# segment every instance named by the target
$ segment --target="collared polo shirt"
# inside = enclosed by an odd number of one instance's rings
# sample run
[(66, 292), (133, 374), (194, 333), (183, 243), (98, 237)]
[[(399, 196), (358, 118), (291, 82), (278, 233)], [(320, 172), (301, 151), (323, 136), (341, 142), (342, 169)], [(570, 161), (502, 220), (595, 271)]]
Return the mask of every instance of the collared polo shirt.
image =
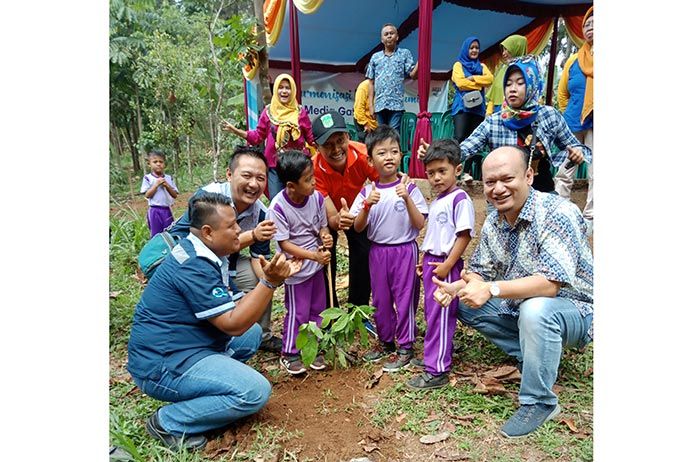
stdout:
[(345, 171), (341, 174), (335, 170), (328, 164), (320, 153), (315, 156), (313, 160), (316, 189), (325, 197), (330, 197), (338, 211), (342, 207), (341, 198), (345, 198), (349, 207), (367, 180), (374, 181), (378, 180), (379, 176), (375, 169), (369, 165), (366, 146), (362, 143), (349, 141)]
[[(584, 317), (593, 312), (593, 256), (587, 240), (582, 214), (576, 205), (556, 195), (539, 192), (530, 187), (530, 193), (513, 226), (495, 210), (488, 215), (482, 228), (480, 241), (469, 263), (469, 271), (480, 274), (486, 281), (511, 280), (539, 274), (549, 280), (562, 283), (557, 297), (567, 298), (576, 306)], [(521, 299), (502, 299), (500, 309), (503, 314), (517, 316)], [(593, 336), (592, 325), (588, 336)]]
[(207, 320), (234, 309), (236, 301), (244, 295), (240, 292), (229, 292), (227, 283), (228, 263), (226, 257), (220, 259), (193, 234), (189, 234), (185, 239), (181, 239), (162, 263), (147, 285), (135, 309), (128, 349), (128, 369), (132, 376), (142, 379), (158, 380), (165, 370), (178, 375), (183, 374), (199, 360), (209, 355), (224, 352), (231, 336), (219, 330)]
[[(241, 232), (250, 231), (254, 229), (261, 221), (264, 221), (267, 213), (267, 207), (258, 199), (250, 206), (242, 212), (236, 211), (236, 218), (237, 222), (241, 228)], [(209, 192), (218, 193), (233, 199), (229, 182), (213, 182), (201, 188), (195, 192), (190, 200), (200, 195), (204, 192)], [(189, 234), (189, 228), (191, 223), (188, 209), (172, 226), (169, 231), (172, 235), (178, 238), (183, 238)], [(250, 252), (252, 257), (257, 258), (260, 254), (269, 259), (271, 256), (270, 245), (269, 241), (254, 242), (250, 247)]]

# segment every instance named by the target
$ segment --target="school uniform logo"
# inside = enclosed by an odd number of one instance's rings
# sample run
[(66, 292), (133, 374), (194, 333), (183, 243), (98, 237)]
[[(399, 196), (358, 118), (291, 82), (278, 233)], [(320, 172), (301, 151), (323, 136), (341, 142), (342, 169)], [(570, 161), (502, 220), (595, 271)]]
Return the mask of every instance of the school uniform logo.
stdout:
[(439, 224), (446, 224), (448, 221), (448, 216), (447, 212), (443, 211), (437, 215), (436, 220)]
[(393, 207), (395, 211), (400, 213), (406, 211), (406, 204), (404, 200), (400, 199), (395, 202)]

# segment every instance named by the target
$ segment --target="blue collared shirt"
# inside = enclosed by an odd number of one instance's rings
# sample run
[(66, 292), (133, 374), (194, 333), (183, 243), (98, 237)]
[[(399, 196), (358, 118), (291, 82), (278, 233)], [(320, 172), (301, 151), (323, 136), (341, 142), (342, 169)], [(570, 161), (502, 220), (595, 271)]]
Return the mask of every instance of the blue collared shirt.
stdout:
[[(593, 256), (586, 237), (585, 224), (581, 213), (576, 205), (556, 195), (540, 192), (530, 188), (530, 193), (513, 227), (496, 210), (488, 215), (483, 226), (479, 243), (469, 262), (469, 271), (480, 274), (486, 281), (511, 280), (539, 274), (549, 280), (562, 283), (557, 296), (571, 300), (584, 317), (593, 312)], [(517, 317), (521, 299), (501, 299), (501, 313)], [(593, 336), (592, 325), (588, 335)]]
[[(551, 106), (541, 106), (536, 119), (537, 127), (537, 138), (543, 144), (555, 167), (559, 166), (568, 158), (567, 146), (580, 149), (586, 162), (591, 163), (592, 153), (589, 147), (578, 141), (568, 127), (562, 115)], [(499, 147), (510, 145), (517, 145), (517, 132), (506, 127), (501, 118), (502, 113), (496, 113), (486, 118), (460, 145), (462, 160), (471, 155), (480, 153), (485, 149), (491, 151)], [(561, 150), (553, 155), (552, 146), (556, 146)]]
[(234, 309), (236, 301), (244, 295), (240, 292), (230, 292), (228, 286), (228, 261), (226, 257), (220, 259), (194, 235), (190, 233), (185, 239), (181, 239), (150, 279), (135, 309), (128, 348), (129, 356), (127, 368), (132, 376), (144, 379), (158, 380), (165, 370), (181, 375), (198, 361), (206, 356), (224, 351), (231, 337), (214, 326), (207, 320)]
[(401, 48), (396, 48), (393, 54), (387, 55), (382, 50), (373, 54), (367, 67), (366, 78), (374, 80), (374, 89), (375, 95), (374, 104), (376, 112), (386, 109), (397, 111), (404, 110), (404, 81), (409, 75), (414, 66), (412, 55), (409, 50)]

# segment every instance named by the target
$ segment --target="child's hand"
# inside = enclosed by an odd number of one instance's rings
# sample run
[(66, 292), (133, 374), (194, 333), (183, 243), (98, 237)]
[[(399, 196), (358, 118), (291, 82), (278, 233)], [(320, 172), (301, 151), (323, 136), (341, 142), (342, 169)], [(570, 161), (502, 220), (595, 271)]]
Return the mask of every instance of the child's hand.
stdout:
[(333, 240), (332, 236), (328, 233), (323, 233), (322, 235), (321, 233), (321, 238), (323, 246), (326, 249), (331, 249), (333, 246)]
[(424, 158), (428, 148), (429, 148), (429, 143), (425, 142), (423, 138), (420, 138), (420, 144), (417, 151), (417, 156), (420, 161)]
[(381, 196), (379, 192), (376, 187), (376, 183), (372, 181), (372, 189), (369, 195), (366, 200), (365, 200), (367, 204), (373, 205), (379, 202)]
[(159, 178), (158, 178), (155, 183), (158, 187), (166, 183), (166, 179), (163, 177)]
[(423, 274), (422, 262), (421, 264), (420, 262), (415, 266), (416, 270), (416, 275), (420, 278), (422, 278)]
[(446, 278), (451, 268), (444, 262), (438, 263), (440, 262), (428, 262), (428, 265), (433, 267), (432, 274), (436, 277), (443, 280)]
[(403, 174), (401, 177), (401, 182), (396, 186), (395, 191), (396, 189), (396, 194), (405, 201), (409, 198), (409, 194), (407, 189), (408, 181), (409, 178), (407, 174)]
[(322, 265), (326, 265), (330, 262), (331, 256), (330, 252), (323, 247), (319, 247), (315, 254), (314, 260)]

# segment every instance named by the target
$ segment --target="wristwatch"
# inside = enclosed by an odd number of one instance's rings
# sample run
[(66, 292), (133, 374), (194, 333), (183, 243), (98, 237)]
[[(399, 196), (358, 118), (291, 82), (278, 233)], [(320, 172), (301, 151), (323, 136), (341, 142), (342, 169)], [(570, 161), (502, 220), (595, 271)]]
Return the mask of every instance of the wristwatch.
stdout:
[(499, 286), (498, 286), (496, 282), (492, 282), (489, 286), (489, 291), (492, 297), (497, 297), (499, 296), (501, 291)]

